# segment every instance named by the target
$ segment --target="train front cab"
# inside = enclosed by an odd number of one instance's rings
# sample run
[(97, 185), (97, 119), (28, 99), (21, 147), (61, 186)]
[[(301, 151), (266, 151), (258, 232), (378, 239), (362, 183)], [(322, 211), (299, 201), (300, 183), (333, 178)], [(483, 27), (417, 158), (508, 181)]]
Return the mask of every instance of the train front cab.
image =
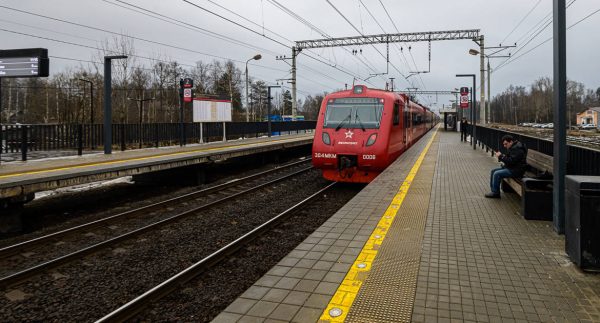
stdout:
[(389, 146), (389, 129), (391, 121), (390, 116), (394, 99), (392, 93), (375, 90), (370, 90), (362, 86), (355, 86), (353, 90), (339, 92), (332, 94), (324, 99), (319, 115), (313, 148), (313, 164), (323, 172), (323, 177), (329, 180), (336, 181), (368, 183), (387, 167), (389, 160), (388, 150)]

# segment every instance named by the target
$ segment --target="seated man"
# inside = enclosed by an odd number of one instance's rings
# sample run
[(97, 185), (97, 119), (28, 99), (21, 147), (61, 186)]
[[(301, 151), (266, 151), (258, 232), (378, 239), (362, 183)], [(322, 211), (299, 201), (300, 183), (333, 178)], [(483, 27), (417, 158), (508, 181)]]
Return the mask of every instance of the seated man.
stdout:
[(485, 197), (490, 198), (500, 198), (500, 185), (503, 178), (513, 177), (514, 178), (518, 178), (522, 177), (527, 167), (526, 161), (527, 153), (527, 149), (524, 144), (516, 140), (511, 135), (506, 135), (502, 137), (502, 144), (508, 152), (504, 155), (498, 151), (495, 154), (499, 161), (504, 163), (503, 167), (494, 169), (491, 171), (490, 178), (490, 182), (491, 192), (486, 194)]

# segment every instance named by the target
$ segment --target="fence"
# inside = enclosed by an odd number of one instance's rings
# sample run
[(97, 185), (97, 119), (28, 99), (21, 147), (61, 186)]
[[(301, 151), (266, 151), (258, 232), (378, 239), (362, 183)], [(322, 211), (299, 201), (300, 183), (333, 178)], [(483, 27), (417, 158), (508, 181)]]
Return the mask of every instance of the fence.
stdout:
[[(505, 135), (510, 135), (526, 145), (527, 148), (535, 150), (547, 155), (553, 156), (554, 149), (552, 141), (542, 139), (525, 135), (487, 127), (476, 126), (476, 139), (478, 144), (483, 147), (487, 147), (496, 151), (500, 150), (501, 138)], [(567, 145), (567, 151), (566, 156), (567, 160), (566, 169), (567, 174), (572, 175), (583, 175), (600, 176), (600, 151), (572, 145)]]
[[(0, 153), (20, 153), (23, 161), (27, 160), (27, 151), (36, 151), (72, 150), (81, 156), (84, 150), (92, 150), (104, 147), (104, 129), (102, 124), (68, 124), (62, 125), (1, 125), (2, 139)], [(112, 124), (112, 146), (122, 150), (176, 145), (180, 145), (180, 123), (154, 123), (152, 124)], [(220, 141), (224, 139), (223, 123), (184, 123), (184, 144), (216, 141)], [(267, 122), (227, 122), (225, 126), (225, 136), (227, 140), (243, 137), (256, 137), (269, 135)], [(296, 121), (292, 122), (272, 122), (272, 134), (277, 135), (284, 133), (300, 132), (314, 129), (317, 121)]]

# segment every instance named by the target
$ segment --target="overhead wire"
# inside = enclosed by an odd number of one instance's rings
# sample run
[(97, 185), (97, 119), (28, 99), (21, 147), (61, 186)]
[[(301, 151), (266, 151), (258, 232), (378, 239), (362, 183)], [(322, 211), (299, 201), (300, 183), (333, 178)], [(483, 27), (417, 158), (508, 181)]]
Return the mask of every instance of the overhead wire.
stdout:
[[(293, 43), (295, 42), (291, 40), (282, 35), (279, 34), (274, 31), (259, 24), (223, 6), (211, 0), (204, 0), (242, 19), (258, 27), (260, 27), (287, 41)], [(334, 80), (335, 80), (326, 74), (322, 73), (322, 72), (309, 68), (308, 67), (301, 64), (297, 64), (312, 71), (317, 74), (321, 75), (325, 77), (328, 77)], [(326, 59), (325, 58), (318, 54), (316, 55), (324, 59)], [(336, 80), (337, 81), (339, 82), (339, 80)]]
[[(221, 36), (227, 39), (235, 41), (234, 44), (239, 41), (224, 35), (217, 33), (211, 31), (179, 20), (159, 13), (139, 6), (134, 5), (122, 0), (113, 0), (133, 7), (139, 10), (134, 10), (129, 8), (112, 3), (106, 0), (101, 0), (103, 1), (123, 8), (132, 10), (150, 17), (158, 18), (152, 15), (160, 15), (163, 19), (158, 19), (163, 21), (170, 22), (165, 19), (169, 19), (175, 21), (178, 26), (189, 29), (189, 26), (211, 33)], [(281, 37), (282, 36), (268, 29), (266, 29), (246, 18), (222, 6), (218, 5), (221, 8), (244, 19), (245, 20), (250, 22), (257, 26), (258, 26)], [(272, 54), (277, 56), (277, 53), (257, 46), (252, 47)], [(327, 75), (319, 71), (313, 70), (313, 72), (320, 75), (327, 76)], [(239, 63), (244, 63), (243, 61), (235, 60), (228, 58), (224, 59), (229, 59)], [(254, 65), (269, 69), (269, 67), (262, 65), (254, 64)], [(325, 62), (320, 62), (330, 66), (335, 68), (334, 66)], [(281, 71), (280, 69), (270, 68), (274, 70)], [(153, 14), (151, 15), (145, 13), (146, 12)], [(287, 38), (283, 38), (289, 41)], [(214, 3), (210, 1), (208, 2)]]
[[(542, 45), (553, 39), (553, 37), (548, 38), (526, 52), (518, 56), (516, 56), (511, 60), (507, 63), (503, 65), (500, 65), (493, 70), (497, 71), (502, 68), (523, 56), (524, 56), (529, 53), (536, 49)], [(600, 12), (600, 8), (591, 13), (574, 23), (567, 27), (566, 30), (568, 30), (589, 18), (599, 12)]]
[[(409, 46), (409, 53), (414, 66), (417, 73), (417, 76), (423, 86), (423, 87), (426, 91), (427, 88), (422, 77), (418, 71), (418, 67), (412, 54), (412, 53), (411, 49), (410, 51), (411, 45), (410, 41), (406, 44)], [(381, 5), (388, 18), (394, 27), (397, 33), (401, 33), (400, 32), (398, 28), (382, 0), (378, 0)], [(402, 55), (407, 65), (407, 66), (411, 67), (403, 51), (401, 50)], [(411, 86), (413, 86), (414, 87), (415, 86), (411, 84)]]
[(504, 43), (512, 34), (526, 19), (537, 7), (541, 2), (543, 0), (538, 0), (538, 1), (528, 12), (517, 24), (504, 38), (500, 43)]
[[(93, 30), (120, 36), (132, 39), (164, 46), (184, 51), (192, 52), (210, 57), (233, 61), (239, 63), (245, 63), (243, 61), (197, 51), (179, 46), (164, 43), (116, 32), (83, 24), (52, 17), (18, 9), (0, 5), (0, 8), (16, 11), (21, 13), (35, 16), (59, 22)], [(46, 29), (23, 24), (16, 24), (33, 28), (57, 33), (93, 41), (95, 40)], [(282, 71), (283, 70), (257, 64), (251, 64), (253, 65), (272, 70)], [(223, 36), (218, 38), (238, 44), (242, 42), (235, 42), (234, 39)], [(127, 9), (126, 7), (103, 0), (105, 2)], [(81, 46), (85, 45), (72, 43), (70, 45)], [(88, 46), (88, 48), (95, 49), (100, 49), (96, 47)], [(194, 65), (183, 64), (181, 65), (194, 67)], [(137, 55), (141, 58), (152, 59), (150, 58)], [(53, 41), (61, 41), (54, 39), (47, 39)], [(139, 11), (133, 10), (139, 13), (144, 13)], [(181, 26), (186, 28), (189, 26)], [(33, 37), (35, 35), (28, 35)], [(138, 7), (140, 9), (144, 8)]]
[[(360, 32), (360, 30), (349, 21), (333, 3), (332, 4), (330, 0), (324, 0), (347, 22), (352, 26), (354, 30), (355, 30), (362, 36), (364, 36), (364, 34)], [(381, 56), (387, 60), (387, 57), (373, 45), (371, 45)], [(398, 73), (402, 74), (402, 72), (392, 63), (388, 61), (388, 65), (389, 63)], [(388, 81), (380, 75), (377, 76), (382, 78), (384, 82)]]
[[(248, 27), (242, 25), (234, 21), (216, 13), (203, 7), (191, 2), (187, 0), (182, 0), (185, 2), (197, 8), (207, 12), (227, 21), (241, 27), (246, 30), (250, 31), (255, 34), (259, 35), (275, 42), (285, 47), (289, 48), (290, 47), (270, 37), (264, 35)], [(336, 66), (325, 62), (314, 57), (309, 55), (305, 55), (312, 59), (327, 65), (335, 69), (343, 72), (349, 74)], [(123, 2), (120, 0), (114, 0), (116, 1)]]
[[(369, 15), (373, 20), (379, 27), (382, 31), (382, 32), (387, 33), (383, 27), (369, 9), (362, 1), (363, 0), (359, 0), (363, 5), (363, 6)], [(405, 63), (408, 67), (408, 63), (406, 61), (406, 59), (403, 52), (399, 49), (399, 45), (396, 43), (394, 43), (395, 46), (398, 51), (404, 56)], [(411, 85), (407, 77), (404, 73), (400, 73), (400, 74), (410, 86)]]
[[(276, 0), (268, 0), (273, 6), (287, 14), (291, 17), (295, 19), (309, 28), (320, 34), (323, 37), (329, 39), (333, 37), (324, 31), (320, 29), (310, 22), (283, 5)], [(373, 72), (376, 72), (374, 66), (368, 64), (371, 62), (366, 61), (359, 57), (355, 55), (351, 56)], [(349, 49), (343, 48), (346, 52), (350, 53)], [(323, 57), (317, 53), (316, 55)]]
[[(385, 5), (381, 0), (378, 1), (381, 5), (388, 18), (394, 27), (397, 33), (401, 33), (400, 32)], [(400, 49), (401, 54), (404, 59), (406, 66), (410, 68), (410, 64), (404, 53), (402, 49)], [(418, 71), (418, 68), (411, 51), (409, 50), (409, 53), (411, 56), (412, 61), (416, 71)], [(424, 89), (426, 90), (427, 89), (425, 84), (419, 72), (417, 75), (422, 84)], [(409, 85), (412, 87), (415, 87), (408, 78), (408, 77), (401, 74)], [(428, 100), (428, 105), (431, 105), (431, 103), (428, 99), (428, 98), (422, 95), (421, 97), (423, 97), (427, 102)], [(380, 27), (385, 33), (385, 30), (381, 26)], [(409, 47), (410, 49), (411, 43), (406, 43), (410, 46)], [(373, 19), (375, 19), (374, 16)]]
[[(22, 13), (55, 21), (79, 27), (102, 32), (110, 34), (124, 37), (139, 41), (167, 47), (180, 50), (215, 58), (224, 59), (230, 59), (224, 57), (203, 52), (175, 45), (169, 44), (164, 43), (130, 35), (105, 29), (95, 27), (62, 19), (52, 17), (18, 9), (0, 5), (0, 8), (2, 8)], [(35, 28), (37, 27), (29, 26)], [(242, 63), (242, 61), (237, 61)]]
[[(547, 19), (548, 15), (541, 20), (544, 23), (535, 25), (540, 27), (535, 29), (534, 34), (530, 35), (529, 39), (525, 43), (525, 44), (521, 46), (508, 58), (497, 65), (493, 70), (496, 70), (506, 64), (510, 61), (514, 60), (513, 57), (524, 49), (547, 28), (552, 24), (553, 18)], [(567, 9), (578, 0), (572, 0), (567, 4), (565, 9)]]

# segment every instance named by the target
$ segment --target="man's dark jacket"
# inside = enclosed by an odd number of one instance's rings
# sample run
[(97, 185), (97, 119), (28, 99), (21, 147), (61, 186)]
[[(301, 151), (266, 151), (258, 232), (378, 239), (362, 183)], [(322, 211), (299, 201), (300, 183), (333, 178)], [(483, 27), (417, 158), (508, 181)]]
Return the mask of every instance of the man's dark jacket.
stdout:
[(511, 147), (509, 148), (507, 153), (499, 156), (498, 160), (504, 163), (505, 168), (509, 169), (514, 177), (522, 177), (527, 169), (526, 157), (527, 159), (527, 149), (524, 144), (518, 141), (514, 141)]

